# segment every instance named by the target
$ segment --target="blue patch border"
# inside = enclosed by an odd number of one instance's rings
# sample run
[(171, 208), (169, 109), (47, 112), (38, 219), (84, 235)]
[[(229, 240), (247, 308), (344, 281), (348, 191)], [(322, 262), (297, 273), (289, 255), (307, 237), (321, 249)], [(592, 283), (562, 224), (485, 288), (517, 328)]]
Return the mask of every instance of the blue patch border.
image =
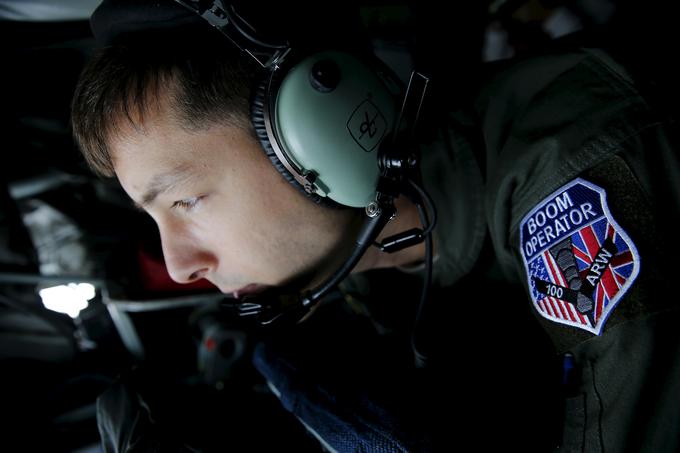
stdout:
[[(562, 186), (547, 196), (522, 218), (519, 224), (519, 247), (525, 271), (528, 292), (534, 308), (538, 314), (552, 322), (579, 328), (600, 336), (610, 315), (633, 284), (639, 273), (641, 262), (637, 247), (625, 230), (616, 222), (609, 209), (607, 202), (606, 190), (592, 183), (581, 178), (577, 178)], [(534, 300), (531, 289), (531, 277), (523, 246), (524, 242), (523, 236), (524, 224), (549, 201), (577, 184), (581, 184), (599, 193), (602, 209), (605, 217), (627, 244), (633, 257), (633, 270), (622, 287), (609, 304), (595, 326), (591, 327), (570, 321), (561, 319), (544, 314), (537, 305), (538, 301)], [(579, 227), (579, 229), (586, 227), (599, 219)]]

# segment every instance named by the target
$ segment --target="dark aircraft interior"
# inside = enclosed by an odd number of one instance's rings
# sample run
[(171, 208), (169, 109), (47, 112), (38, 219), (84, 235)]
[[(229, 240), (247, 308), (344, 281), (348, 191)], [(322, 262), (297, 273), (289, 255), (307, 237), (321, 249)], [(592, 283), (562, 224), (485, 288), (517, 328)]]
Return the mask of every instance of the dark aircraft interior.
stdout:
[[(308, 321), (287, 331), (261, 334), (241, 326), (218, 308), (224, 296), (206, 280), (183, 286), (173, 282), (165, 269), (158, 232), (152, 218), (135, 208), (116, 180), (97, 177), (86, 165), (73, 140), (70, 123), (70, 103), (79, 73), (97, 46), (87, 20), (99, 1), (0, 0), (0, 44), (2, 59), (0, 122), (3, 158), (0, 171), (0, 451), (89, 452), (120, 451), (101, 443), (100, 430), (107, 422), (121, 443), (134, 444), (129, 451), (333, 451), (323, 440), (334, 433), (317, 433), (289, 413), (298, 387), (314, 387), (304, 397), (319, 397), (332, 408), (317, 415), (333, 417), (346, 411), (363, 415), (379, 428), (385, 419), (409, 440), (433, 429), (441, 451), (482, 451), (462, 447), (474, 438), (484, 446), (484, 433), (501, 432), (520, 451), (551, 451), (558, 437), (561, 409), (554, 396), (562, 378), (548, 339), (532, 319), (521, 288), (510, 284), (501, 275), (491, 279), (493, 288), (473, 277), (458, 284), (455, 309), (437, 324), (451, 341), (437, 346), (451, 353), (446, 373), (427, 389), (402, 361), (420, 288), (416, 281), (406, 289), (372, 295), (371, 310), (382, 320), (377, 328), (360, 305), (334, 291)], [(296, 14), (293, 21), (311, 35), (320, 31), (363, 40), (405, 82), (414, 68), (432, 78), (423, 122), (465, 103), (488, 76), (514, 60), (576, 42), (612, 45), (639, 56), (640, 65), (672, 79), (662, 63), (674, 55), (667, 31), (676, 26), (660, 2), (638, 2), (635, 6), (616, 0), (471, 0), (455, 2), (329, 2)], [(370, 272), (391, 286), (391, 272), (379, 270)], [(461, 321), (477, 317), (486, 318), (482, 328)], [(108, 416), (97, 421), (97, 411), (106, 405)], [(468, 300), (488, 301), (473, 310)], [(485, 309), (499, 316), (487, 319)], [(511, 300), (523, 309), (510, 309)]]

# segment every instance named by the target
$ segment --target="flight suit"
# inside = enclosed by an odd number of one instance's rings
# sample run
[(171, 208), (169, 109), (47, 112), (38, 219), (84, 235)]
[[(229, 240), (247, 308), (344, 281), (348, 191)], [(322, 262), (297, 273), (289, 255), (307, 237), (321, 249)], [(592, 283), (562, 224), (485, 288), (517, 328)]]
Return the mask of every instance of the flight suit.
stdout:
[(556, 443), (558, 451), (677, 451), (680, 446), (680, 335), (678, 327), (680, 301), (671, 289), (679, 243), (673, 239), (680, 205), (680, 165), (675, 121), (657, 111), (638, 82), (624, 67), (602, 50), (583, 49), (565, 54), (540, 56), (516, 63), (487, 85), (468, 114), (451, 114), (449, 128), (423, 150), (423, 179), (438, 207), (440, 218), (436, 231), (435, 282), (450, 285), (472, 270), (482, 251), (482, 238), (488, 230), (496, 262), (506, 279), (523, 283), (531, 311), (550, 337), (563, 363), (563, 430)]

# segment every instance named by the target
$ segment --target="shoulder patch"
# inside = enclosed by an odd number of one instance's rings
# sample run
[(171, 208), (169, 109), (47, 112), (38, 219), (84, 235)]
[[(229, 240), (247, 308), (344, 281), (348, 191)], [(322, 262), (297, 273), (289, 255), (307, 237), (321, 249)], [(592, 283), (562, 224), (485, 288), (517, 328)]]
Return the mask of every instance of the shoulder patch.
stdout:
[(585, 180), (577, 178), (549, 195), (523, 218), (520, 225), (520, 245), (532, 302), (540, 315), (554, 322), (580, 328), (600, 336), (607, 319), (623, 296), (633, 283), (639, 272), (640, 258), (634, 243), (613, 218), (608, 208), (605, 190)]

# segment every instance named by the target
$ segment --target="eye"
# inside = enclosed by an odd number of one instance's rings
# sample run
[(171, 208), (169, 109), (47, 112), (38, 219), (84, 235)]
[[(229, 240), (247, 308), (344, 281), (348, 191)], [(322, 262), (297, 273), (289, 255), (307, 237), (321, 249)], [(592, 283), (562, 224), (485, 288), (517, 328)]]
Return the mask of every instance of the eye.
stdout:
[(205, 196), (198, 196), (200, 197), (195, 197), (183, 200), (176, 201), (172, 204), (171, 209), (177, 209), (178, 208), (187, 211), (194, 209)]

